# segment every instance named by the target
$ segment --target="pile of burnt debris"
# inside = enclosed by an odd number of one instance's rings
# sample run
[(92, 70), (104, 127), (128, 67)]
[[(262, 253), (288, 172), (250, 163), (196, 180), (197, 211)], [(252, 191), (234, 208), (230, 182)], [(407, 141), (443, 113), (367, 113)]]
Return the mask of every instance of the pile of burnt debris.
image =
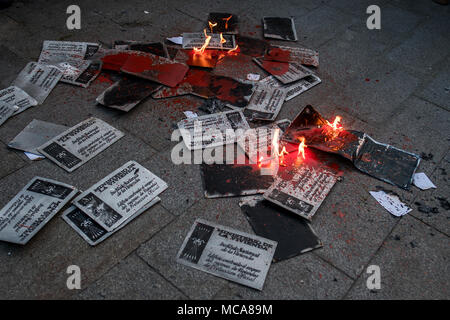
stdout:
[[(271, 262), (287, 259), (321, 247), (322, 243), (309, 223), (336, 182), (342, 179), (343, 173), (334, 164), (335, 159), (341, 157), (366, 174), (407, 190), (412, 183), (423, 189), (435, 187), (424, 173), (415, 173), (420, 161), (419, 156), (376, 141), (364, 132), (344, 129), (339, 115), (329, 121), (311, 106), (304, 107), (293, 120), (277, 119), (283, 104), (320, 83), (321, 79), (316, 75), (319, 65), (319, 52), (304, 47), (273, 44), (268, 41), (239, 35), (238, 16), (226, 13), (210, 13), (203, 32), (187, 33), (158, 42), (115, 41), (109, 49), (96, 43), (56, 41), (45, 41), (38, 61), (28, 63), (10, 87), (0, 91), (0, 124), (31, 107), (42, 104), (55, 86), (60, 82), (87, 88), (100, 73), (114, 73), (119, 79), (97, 97), (98, 104), (128, 112), (145, 99), (163, 99), (183, 95), (194, 95), (205, 99), (199, 110), (184, 113), (188, 117), (177, 124), (182, 140), (182, 152), (203, 152), (203, 162), (200, 166), (205, 198), (242, 196), (240, 205), (256, 235), (245, 233), (199, 219), (195, 221), (176, 258), (178, 262), (257, 289), (262, 289)], [(135, 161), (129, 161), (85, 191), (78, 191), (76, 187), (42, 177), (34, 177), (0, 212), (0, 240), (24, 245), (53, 217), (65, 207), (62, 218), (91, 245), (96, 245), (160, 201), (159, 195), (171, 186)], [(123, 137), (124, 133), (98, 118), (90, 118), (70, 128), (34, 119), (7, 146), (24, 152), (32, 160), (47, 158), (68, 172), (74, 171)], [(263, 37), (295, 42), (297, 37), (293, 18), (263, 17)], [(411, 211), (394, 192), (378, 189), (370, 193), (380, 204), (397, 217)], [(256, 69), (262, 72), (248, 72)]]

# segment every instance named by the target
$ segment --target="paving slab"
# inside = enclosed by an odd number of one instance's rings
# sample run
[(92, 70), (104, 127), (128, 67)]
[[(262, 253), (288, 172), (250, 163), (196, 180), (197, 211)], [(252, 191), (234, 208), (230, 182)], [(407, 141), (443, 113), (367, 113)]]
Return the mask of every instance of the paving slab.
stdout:
[(245, 232), (253, 233), (250, 226), (240, 208), (238, 204), (239, 198), (222, 198), (220, 199), (202, 199), (189, 209), (179, 218), (139, 248), (137, 252), (139, 256), (143, 259), (159, 273), (192, 299), (209, 299), (213, 297), (218, 293), (220, 289), (226, 285), (228, 281), (212, 275), (183, 265), (176, 262), (176, 256), (180, 248), (192, 225), (197, 218), (201, 218), (206, 220)]
[(436, 75), (433, 79), (426, 83), (426, 86), (422, 92), (417, 93), (417, 95), (449, 111), (450, 111), (450, 58), (447, 59), (440, 68)]
[(98, 280), (80, 293), (78, 298), (82, 299), (109, 300), (171, 300), (186, 299), (186, 297), (176, 288), (150, 268), (147, 264), (134, 253), (132, 254), (116, 265)]
[(26, 162), (24, 161), (20, 158), (3, 143), (0, 143), (0, 157), (2, 160), (0, 166), (0, 179), (10, 174), (26, 165)]
[(380, 267), (381, 281), (381, 289), (368, 290), (366, 284), (369, 274), (363, 273), (345, 298), (352, 299), (448, 299), (448, 279), (449, 265), (448, 261), (450, 250), (448, 237), (410, 216), (404, 216), (383, 244), (379, 251), (370, 262), (370, 265), (376, 265)]

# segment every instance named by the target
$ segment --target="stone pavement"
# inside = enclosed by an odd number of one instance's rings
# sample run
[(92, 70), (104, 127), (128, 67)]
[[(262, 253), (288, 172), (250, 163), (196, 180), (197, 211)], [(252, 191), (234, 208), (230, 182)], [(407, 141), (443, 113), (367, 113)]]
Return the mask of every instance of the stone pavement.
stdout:
[[(188, 96), (159, 101), (148, 99), (126, 114), (95, 105), (95, 98), (110, 84), (99, 78), (87, 89), (59, 83), (44, 103), (8, 120), (0, 129), (0, 207), (4, 205), (36, 174), (85, 189), (130, 159), (137, 161), (169, 183), (169, 189), (161, 196), (162, 201), (97, 247), (91, 247), (57, 215), (25, 247), (0, 242), (0, 298), (7, 299), (319, 299), (449, 299), (450, 213), (448, 204), (450, 163), (450, 6), (440, 6), (429, 0), (391, 0), (221, 1), (205, 0), (195, 1), (105, 0), (76, 2), (81, 8), (82, 30), (68, 31), (65, 26), (66, 8), (75, 1), (15, 1), (11, 8), (0, 11), (0, 88), (7, 87), (27, 62), (38, 58), (43, 40), (91, 41), (107, 45), (118, 39), (159, 41), (184, 32), (201, 30), (209, 11), (230, 12), (240, 15), (240, 32), (252, 37), (262, 37), (261, 18), (265, 15), (294, 16), (300, 45), (320, 51), (319, 85), (285, 104), (278, 119), (292, 118), (307, 104), (311, 104), (329, 119), (341, 114), (345, 127), (367, 132), (377, 140), (420, 154), (431, 154), (419, 167), (438, 187), (432, 191), (421, 191), (414, 187), (409, 191), (400, 190), (361, 173), (343, 160), (344, 180), (335, 186), (313, 219), (312, 225), (324, 243), (324, 248), (272, 265), (263, 290), (259, 292), (175, 263), (175, 256), (194, 220), (199, 217), (247, 232), (252, 231), (235, 198), (204, 199), (198, 165), (172, 165), (169, 152), (175, 143), (169, 140), (174, 124), (184, 117), (183, 111), (197, 109), (202, 100)], [(95, 115), (126, 133), (125, 137), (82, 167), (70, 174), (47, 160), (31, 162), (20, 153), (7, 148), (6, 144), (34, 118), (71, 126), (89, 117)], [(369, 194), (377, 185), (396, 191), (413, 210), (401, 219), (390, 215)], [(381, 6), (381, 30), (367, 30), (365, 9), (372, 3)], [(66, 268), (70, 265), (79, 265), (82, 272), (82, 290), (68, 290)], [(380, 265), (382, 285), (380, 290), (367, 290), (367, 266)], [(418, 203), (437, 209), (438, 213), (418, 211)]]

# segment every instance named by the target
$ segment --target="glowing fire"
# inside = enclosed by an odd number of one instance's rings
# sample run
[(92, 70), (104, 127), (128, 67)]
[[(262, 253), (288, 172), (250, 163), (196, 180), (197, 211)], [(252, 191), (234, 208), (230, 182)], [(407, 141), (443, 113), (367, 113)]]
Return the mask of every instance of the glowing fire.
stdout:
[(228, 22), (230, 18), (231, 20), (232, 15), (231, 15), (227, 18), (223, 18), (221, 19), (225, 21), (225, 29), (228, 29)]
[(332, 122), (334, 123), (331, 123), (327, 121), (327, 125), (334, 129), (335, 130), (342, 129), (342, 125), (340, 124), (341, 118), (340, 116), (336, 116), (334, 121)]
[(210, 22), (212, 21), (208, 21), (209, 25), (209, 27), (212, 34), (213, 30), (213, 27), (217, 26), (217, 22), (215, 23)]
[(237, 53), (236, 49), (237, 50), (238, 49), (238, 45), (236, 45), (236, 47), (228, 51), (228, 53), (232, 53), (236, 52)]
[(224, 38), (222, 33), (220, 33), (220, 43), (222, 44), (227, 42)]
[(303, 137), (301, 137), (299, 138), (300, 142), (298, 149), (298, 155), (302, 154), (303, 159), (305, 159), (305, 146), (306, 148), (305, 142), (305, 138)]
[(205, 27), (204, 32), (206, 38), (205, 41), (203, 45), (200, 49), (194, 47), (194, 52), (197, 54), (203, 54), (205, 50), (209, 44), (211, 40), (212, 36), (208, 36)]
[(275, 128), (274, 135), (272, 141), (272, 146), (273, 154), (278, 157), (282, 157), (286, 154), (288, 154), (285, 147), (284, 145), (283, 148), (280, 153), (279, 148), (279, 134), (280, 130), (278, 127), (276, 130)]

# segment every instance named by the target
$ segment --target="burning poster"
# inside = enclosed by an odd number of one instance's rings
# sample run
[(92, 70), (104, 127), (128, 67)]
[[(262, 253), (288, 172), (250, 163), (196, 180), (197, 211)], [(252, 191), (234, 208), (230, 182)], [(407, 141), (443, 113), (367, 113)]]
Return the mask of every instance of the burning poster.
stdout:
[(294, 20), (293, 18), (271, 17), (263, 17), (264, 37), (269, 38), (284, 40), (291, 41), (297, 41), (297, 35)]
[(190, 267), (260, 290), (262, 290), (267, 273), (270, 267), (273, 255), (277, 246), (277, 242), (257, 236), (249, 234), (219, 225), (211, 223), (202, 219), (197, 219), (194, 223), (177, 255), (177, 262)]
[(19, 74), (12, 85), (19, 87), (38, 102), (38, 104), (42, 104), (61, 78), (63, 74), (57, 67), (33, 62), (29, 62), (23, 70)]
[(144, 52), (149, 53), (166, 58), (170, 58), (166, 47), (163, 43), (159, 42), (148, 42), (128, 41), (124, 41), (118, 40), (113, 42), (113, 49), (127, 50), (131, 50)]
[(298, 47), (281, 46), (275, 45), (271, 45), (266, 52), (264, 56), (264, 60), (269, 60), (281, 62), (298, 62), (304, 65), (308, 65), (316, 67), (320, 66), (319, 65), (319, 53), (316, 51), (310, 49)]
[(274, 256), (274, 261), (281, 261), (313, 250), (322, 247), (322, 243), (311, 226), (308, 220), (293, 214), (289, 211), (266, 200), (261, 195), (242, 198), (239, 204), (242, 210), (246, 215), (255, 233), (260, 236), (277, 242), (277, 247)]
[(264, 120), (271, 121), (275, 120), (286, 98), (286, 91), (280, 88), (278, 88), (262, 83), (258, 83), (255, 87), (255, 89), (252, 95), (248, 104), (245, 109), (244, 113), (249, 116), (250, 120)]
[(323, 166), (311, 165), (305, 163), (298, 166), (293, 166), (277, 175), (274, 182), (264, 194), (264, 198), (309, 220), (312, 218), (329, 192), (336, 182), (338, 177), (335, 173)]
[(102, 120), (95, 118), (89, 118), (48, 141), (48, 142), (38, 148), (38, 152), (45, 156), (67, 171), (71, 172), (78, 168), (117, 141), (125, 135), (120, 131), (114, 128)]
[(238, 34), (238, 16), (228, 13), (221, 13), (213, 12), (209, 14), (208, 19), (208, 23), (206, 27), (213, 33)]
[(187, 65), (183, 64), (149, 53), (134, 51), (135, 53), (129, 56), (121, 67), (120, 71), (139, 77), (160, 83), (172, 87), (176, 86), (180, 82), (182, 81), (189, 68)]
[(299, 63), (297, 62), (281, 62), (265, 60), (260, 57), (258, 58), (252, 58), (256, 63), (272, 75), (283, 84), (288, 84), (297, 81), (313, 74), (313, 72)]
[(161, 85), (155, 82), (134, 77), (124, 77), (109, 87), (96, 98), (96, 102), (108, 107), (128, 112), (143, 100), (161, 87)]
[[(124, 227), (138, 216), (146, 210), (141, 210), (137, 212), (113, 231), (109, 232), (94, 220), (82, 211), (75, 206), (72, 206), (63, 213), (62, 217), (80, 236), (92, 246), (95, 246), (108, 238), (116, 232)], [(160, 197), (156, 197), (149, 204), (147, 209), (151, 207), (160, 201)]]
[(87, 60), (97, 52), (100, 46), (96, 43), (61, 41), (44, 41), (43, 47), (38, 61), (39, 63), (53, 65), (59, 68), (63, 73), (60, 81), (84, 87), (86, 87), (94, 80), (101, 70), (101, 64), (97, 63), (91, 65), (91, 60)]
[(210, 198), (227, 197), (247, 195), (251, 195), (265, 192), (270, 187), (274, 180), (273, 176), (269, 175), (262, 175), (260, 166), (257, 164), (201, 164), (201, 173), (203, 184), (205, 197)]
[(62, 133), (68, 129), (68, 127), (39, 120), (34, 119), (10, 142), (8, 143), (8, 147), (12, 148), (26, 152), (36, 155), (40, 155), (37, 149), (39, 147), (47, 142), (51, 139)]
[(351, 130), (346, 130), (339, 124), (340, 118), (339, 116), (331, 123), (322, 117), (318, 112), (308, 105), (294, 120), (283, 136), (283, 140), (292, 143), (299, 143), (299, 139), (304, 139), (306, 145), (328, 152), (336, 153), (352, 161), (356, 168), (378, 179), (408, 190), (420, 161), (420, 156), (376, 141), (366, 134), (362, 132)]
[(226, 139), (226, 131), (231, 130), (235, 131), (242, 128), (242, 132), (250, 128), (242, 112), (233, 110), (227, 112), (219, 113), (181, 120), (178, 124), (181, 134), (186, 145), (189, 150), (196, 150), (211, 147), (221, 146), (225, 144), (234, 143), (236, 139), (234, 135), (232, 139)]
[(4, 207), (0, 211), (0, 240), (23, 245), (27, 243), (36, 233), (48, 223), (53, 216), (57, 213), (75, 196), (78, 191), (72, 186), (48, 179), (39, 177), (35, 177)]
[(236, 42), (239, 48), (240, 52), (240, 53), (253, 57), (260, 57), (264, 55), (269, 47), (268, 41), (239, 35), (236, 35)]
[(11, 86), (5, 89), (0, 90), (0, 110), (3, 110), (2, 114), (4, 114), (2, 118), (0, 115), (0, 121), (4, 121), (8, 118), (4, 118), (6, 114), (10, 114), (8, 110), (14, 109), (12, 115), (15, 115), (24, 111), (29, 108), (38, 104), (38, 102), (24, 91), (16, 86)]
[(269, 85), (278, 88), (282, 88), (286, 92), (286, 96), (285, 101), (288, 101), (306, 91), (318, 84), (321, 83), (321, 79), (312, 73), (311, 75), (307, 76), (304, 78), (289, 84), (283, 84), (277, 80), (274, 76), (269, 76), (261, 80), (260, 79), (260, 83)]
[(129, 161), (79, 195), (72, 203), (81, 210), (108, 232), (115, 230), (135, 215), (146, 210), (153, 204), (152, 201), (168, 187), (165, 182), (135, 161)]
[[(236, 47), (235, 39), (234, 35), (210, 33), (211, 34), (207, 35), (206, 30), (202, 33), (182, 33), (183, 40), (182, 47), (184, 49), (196, 49), (200, 50), (200, 48), (207, 49), (212, 49), (231, 50)], [(206, 44), (204, 48), (203, 47)]]

